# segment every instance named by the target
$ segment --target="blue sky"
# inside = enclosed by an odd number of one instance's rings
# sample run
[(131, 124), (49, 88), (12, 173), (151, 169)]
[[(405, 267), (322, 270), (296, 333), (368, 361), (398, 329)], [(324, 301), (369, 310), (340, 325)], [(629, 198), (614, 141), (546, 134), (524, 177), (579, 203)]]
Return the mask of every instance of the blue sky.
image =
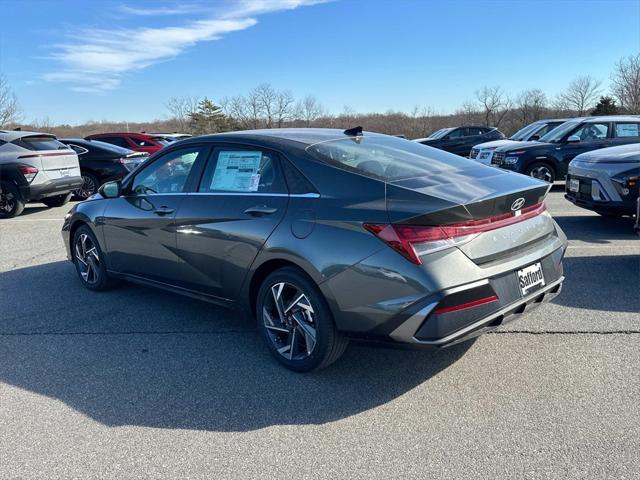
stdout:
[(245, 92), (266, 81), (279, 89), (289, 89), (298, 97), (313, 93), (334, 114), (346, 106), (358, 111), (411, 110), (414, 105), (427, 105), (443, 113), (452, 112), (484, 85), (500, 85), (512, 94), (527, 88), (541, 88), (551, 96), (561, 90), (577, 75), (590, 74), (607, 84), (614, 64), (620, 57), (640, 52), (640, 0), (491, 1), (371, 0), (298, 0), (174, 1), (0, 0), (3, 21), (0, 31), (0, 72), (6, 76), (18, 97), (26, 120), (47, 118), (56, 123), (81, 123), (88, 120), (149, 120), (166, 116), (165, 102), (174, 95), (206, 96), (216, 99)]

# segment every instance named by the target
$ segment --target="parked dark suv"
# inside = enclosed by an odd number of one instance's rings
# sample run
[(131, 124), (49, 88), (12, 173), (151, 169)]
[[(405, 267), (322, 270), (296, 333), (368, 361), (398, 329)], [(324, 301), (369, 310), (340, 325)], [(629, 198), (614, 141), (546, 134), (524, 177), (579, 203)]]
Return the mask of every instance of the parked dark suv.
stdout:
[(492, 164), (499, 167), (532, 176), (549, 182), (553, 182), (558, 179), (565, 179), (570, 161), (579, 154), (597, 149), (640, 142), (639, 136), (640, 116), (604, 116), (576, 118), (566, 122), (541, 138), (539, 142), (524, 142), (497, 148), (492, 157)]
[(468, 157), (473, 147), (478, 144), (496, 140), (504, 139), (506, 136), (495, 127), (473, 126), (466, 126), (462, 127), (445, 128), (432, 133), (429, 137), (417, 139), (413, 141), (426, 145), (450, 152), (461, 156)]

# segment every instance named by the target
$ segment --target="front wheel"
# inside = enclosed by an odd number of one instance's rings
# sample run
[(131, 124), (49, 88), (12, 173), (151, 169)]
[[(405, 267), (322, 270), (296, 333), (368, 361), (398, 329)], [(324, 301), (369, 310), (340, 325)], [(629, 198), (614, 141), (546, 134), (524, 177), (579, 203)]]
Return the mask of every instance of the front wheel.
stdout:
[(8, 218), (12, 218), (19, 215), (23, 212), (25, 205), (15, 184), (4, 181), (3, 180), (0, 184), (0, 219)]
[(528, 167), (525, 173), (530, 176), (544, 181), (550, 183), (554, 183), (556, 177), (556, 173), (554, 168), (550, 165), (542, 162), (537, 162)]
[(273, 272), (263, 282), (258, 293), (256, 312), (257, 322), (271, 352), (280, 363), (293, 371), (304, 372), (319, 370), (326, 367), (338, 359), (346, 349), (347, 341), (337, 330), (329, 308), (322, 294), (312, 280), (296, 268), (286, 267)]
[(63, 195), (48, 197), (41, 200), (42, 203), (49, 207), (60, 207), (64, 205), (70, 201), (72, 193), (68, 193)]

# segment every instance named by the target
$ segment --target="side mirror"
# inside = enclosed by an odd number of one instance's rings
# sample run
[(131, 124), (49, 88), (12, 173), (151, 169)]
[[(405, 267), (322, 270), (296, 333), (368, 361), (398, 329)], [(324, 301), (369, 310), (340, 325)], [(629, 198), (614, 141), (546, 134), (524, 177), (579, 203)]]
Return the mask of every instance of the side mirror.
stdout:
[(581, 140), (579, 136), (575, 135), (568, 136), (567, 143), (579, 143)]
[(532, 141), (536, 141), (540, 139), (540, 136), (538, 135), (532, 135), (529, 140)]
[(113, 182), (108, 182), (104, 184), (99, 188), (98, 192), (105, 198), (116, 198), (120, 196), (121, 192), (121, 183), (118, 181), (111, 181)]

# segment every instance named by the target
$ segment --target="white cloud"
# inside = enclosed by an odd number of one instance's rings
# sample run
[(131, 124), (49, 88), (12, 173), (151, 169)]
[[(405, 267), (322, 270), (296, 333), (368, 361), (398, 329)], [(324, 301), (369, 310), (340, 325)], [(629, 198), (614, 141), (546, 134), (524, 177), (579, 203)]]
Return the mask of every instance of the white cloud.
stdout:
[[(223, 9), (218, 8), (216, 13), (211, 12), (206, 19), (191, 21), (179, 26), (130, 28), (126, 29), (92, 29), (83, 30), (71, 37), (69, 43), (54, 45), (55, 53), (50, 57), (59, 63), (60, 68), (43, 76), (45, 81), (69, 83), (73, 90), (87, 92), (102, 92), (117, 89), (124, 75), (143, 69), (162, 61), (170, 60), (200, 42), (218, 40), (228, 33), (243, 30), (257, 24), (256, 15), (291, 9), (325, 2), (327, 0), (241, 0)], [(128, 9), (131, 15), (146, 16), (141, 10), (123, 5), (121, 11)], [(150, 9), (149, 12), (156, 11), (155, 15), (168, 15), (174, 7), (167, 7), (162, 9)]]

